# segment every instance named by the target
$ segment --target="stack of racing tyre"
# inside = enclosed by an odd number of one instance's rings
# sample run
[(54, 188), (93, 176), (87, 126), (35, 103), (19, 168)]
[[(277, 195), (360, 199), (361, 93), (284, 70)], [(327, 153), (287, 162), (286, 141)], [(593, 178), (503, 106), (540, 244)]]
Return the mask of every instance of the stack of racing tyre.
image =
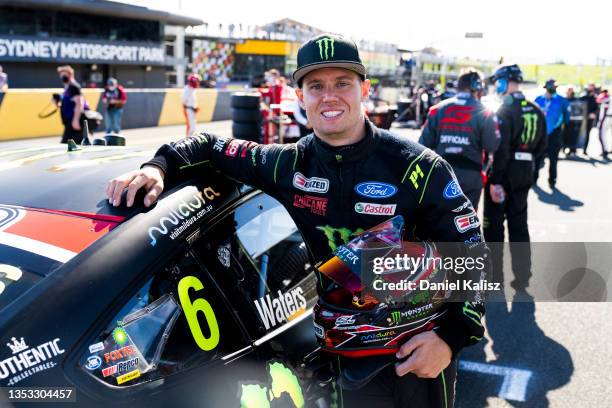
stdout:
[(232, 119), (232, 133), (234, 138), (252, 141), (256, 142), (260, 142), (262, 131), (262, 115), (260, 109), (260, 93), (256, 92), (247, 93), (245, 92), (239, 92), (231, 95)]

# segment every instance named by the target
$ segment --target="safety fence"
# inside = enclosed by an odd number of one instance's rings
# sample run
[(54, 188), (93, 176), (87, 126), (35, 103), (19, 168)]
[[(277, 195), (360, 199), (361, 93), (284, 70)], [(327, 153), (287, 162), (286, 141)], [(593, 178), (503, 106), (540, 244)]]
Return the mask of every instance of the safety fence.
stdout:
[[(0, 93), (0, 140), (7, 140), (61, 135), (63, 131), (59, 110), (53, 113), (52, 94), (63, 92), (63, 89), (10, 89), (5, 93)], [(182, 89), (127, 89), (127, 102), (124, 108), (122, 123), (122, 129), (162, 126), (181, 124), (185, 122), (181, 100)], [(197, 115), (197, 122), (207, 122), (219, 120), (227, 120), (231, 118), (230, 98), (232, 91), (209, 89), (198, 89), (196, 93), (200, 109)], [(83, 93), (91, 110), (96, 110), (104, 114), (105, 107), (101, 99), (103, 89), (83, 89)], [(104, 129), (103, 122), (98, 130)]]

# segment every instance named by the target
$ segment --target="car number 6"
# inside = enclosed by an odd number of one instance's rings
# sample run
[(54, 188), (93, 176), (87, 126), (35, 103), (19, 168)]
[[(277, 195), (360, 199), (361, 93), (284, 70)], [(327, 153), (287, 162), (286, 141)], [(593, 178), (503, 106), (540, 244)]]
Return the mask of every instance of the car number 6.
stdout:
[[(179, 282), (178, 287), (179, 299), (184, 312), (193, 337), (197, 345), (204, 351), (209, 351), (213, 349), (218, 345), (220, 336), (217, 320), (214, 312), (209, 302), (202, 298), (197, 298), (192, 302), (188, 293), (191, 288), (197, 291), (202, 290), (204, 287), (201, 281), (197, 278), (193, 276), (186, 276)], [(197, 315), (198, 311), (203, 313), (210, 331), (210, 336), (207, 338), (203, 335)]]

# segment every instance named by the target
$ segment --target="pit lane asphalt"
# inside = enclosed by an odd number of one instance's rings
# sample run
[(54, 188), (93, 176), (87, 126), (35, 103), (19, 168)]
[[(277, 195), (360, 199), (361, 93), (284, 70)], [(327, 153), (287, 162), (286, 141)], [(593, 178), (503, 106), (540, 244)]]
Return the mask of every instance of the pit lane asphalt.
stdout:
[[(612, 370), (612, 303), (575, 303), (543, 302), (531, 303), (517, 302), (512, 304), (498, 303), (487, 306), (487, 341), (465, 350), (461, 357), (463, 368), (458, 376), (456, 408), (504, 407), (612, 407), (612, 387), (609, 380)], [(539, 184), (529, 194), (529, 224), (532, 241), (543, 242), (610, 242), (612, 234), (612, 163), (601, 161), (598, 136), (593, 132), (588, 156), (580, 155), (575, 159), (559, 161), (559, 176), (556, 191), (551, 191), (546, 184), (547, 168), (542, 169)], [(184, 137), (185, 126), (163, 127), (126, 130), (122, 133), (127, 139), (127, 145), (154, 149), (163, 143)], [(58, 143), (59, 137), (0, 142), (0, 150)], [(231, 136), (231, 121), (200, 123), (197, 129), (223, 136)], [(606, 264), (608, 276), (602, 281), (603, 296), (612, 297), (612, 281), (609, 277), (612, 265)], [(419, 131), (393, 127), (394, 132), (414, 140), (418, 139)]]

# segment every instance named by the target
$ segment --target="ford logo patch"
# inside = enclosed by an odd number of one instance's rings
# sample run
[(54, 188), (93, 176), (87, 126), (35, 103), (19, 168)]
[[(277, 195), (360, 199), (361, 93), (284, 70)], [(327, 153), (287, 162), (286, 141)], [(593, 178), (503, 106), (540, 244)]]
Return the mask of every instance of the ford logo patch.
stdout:
[(452, 199), (458, 197), (462, 195), (462, 191), (459, 184), (456, 180), (451, 180), (446, 186), (444, 189), (443, 193), (443, 197), (446, 199)]
[(359, 195), (375, 199), (379, 199), (391, 197), (397, 193), (398, 189), (394, 186), (390, 184), (379, 182), (373, 182), (366, 182), (360, 183), (355, 186), (355, 190)]

